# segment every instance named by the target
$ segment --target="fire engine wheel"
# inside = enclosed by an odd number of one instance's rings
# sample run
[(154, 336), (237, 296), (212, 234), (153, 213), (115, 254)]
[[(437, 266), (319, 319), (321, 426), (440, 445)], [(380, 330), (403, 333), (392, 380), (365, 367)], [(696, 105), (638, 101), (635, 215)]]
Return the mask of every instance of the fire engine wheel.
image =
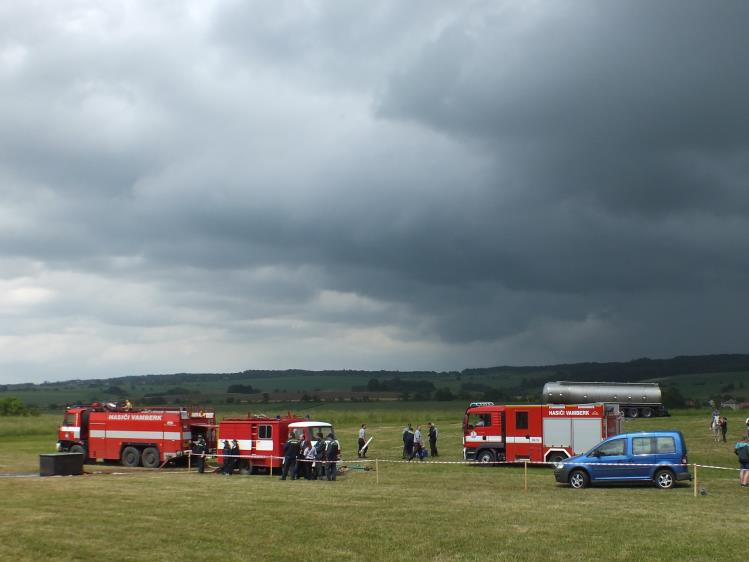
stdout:
[(493, 463), (495, 460), (495, 455), (493, 451), (489, 450), (484, 450), (479, 453), (477, 457), (477, 462), (484, 464)]
[(656, 472), (654, 479), (656, 486), (661, 489), (671, 489), (674, 485), (674, 475), (670, 470), (666, 469), (661, 469)]
[(158, 468), (160, 461), (160, 457), (158, 449), (155, 447), (147, 447), (143, 452), (141, 458), (142, 465), (147, 468)]
[(570, 486), (575, 489), (582, 489), (588, 486), (589, 482), (589, 476), (585, 471), (580, 469), (576, 469), (570, 474), (569, 481)]
[(549, 455), (547, 462), (553, 463), (557, 463), (561, 462), (567, 458), (564, 454), (560, 453), (553, 453)]
[(138, 449), (132, 446), (128, 446), (123, 449), (121, 457), (121, 462), (123, 466), (130, 467), (137, 467), (140, 462), (140, 453)]
[(77, 445), (72, 445), (69, 450), (70, 453), (80, 453), (84, 455), (84, 464), (86, 461), (86, 453), (85, 448), (81, 445), (75, 444)]

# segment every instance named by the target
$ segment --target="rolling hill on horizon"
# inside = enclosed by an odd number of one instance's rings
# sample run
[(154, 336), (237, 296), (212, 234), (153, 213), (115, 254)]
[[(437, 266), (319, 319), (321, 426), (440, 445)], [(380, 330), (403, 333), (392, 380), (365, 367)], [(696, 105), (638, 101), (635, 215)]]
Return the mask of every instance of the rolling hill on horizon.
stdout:
[(629, 382), (660, 381), (665, 396), (673, 396), (676, 403), (713, 398), (745, 400), (744, 383), (749, 383), (749, 354), (716, 354), (655, 359), (643, 358), (625, 362), (588, 362), (533, 366), (501, 366), (448, 371), (286, 370), (249, 370), (232, 373), (184, 373), (133, 375), (96, 379), (75, 379), (67, 381), (0, 385), (0, 397), (13, 395), (34, 407), (56, 409), (67, 403), (117, 400), (126, 397), (142, 405), (186, 403), (227, 404), (285, 401), (316, 402), (350, 400), (418, 400), (487, 399), (505, 401), (539, 401), (544, 382), (559, 380)]

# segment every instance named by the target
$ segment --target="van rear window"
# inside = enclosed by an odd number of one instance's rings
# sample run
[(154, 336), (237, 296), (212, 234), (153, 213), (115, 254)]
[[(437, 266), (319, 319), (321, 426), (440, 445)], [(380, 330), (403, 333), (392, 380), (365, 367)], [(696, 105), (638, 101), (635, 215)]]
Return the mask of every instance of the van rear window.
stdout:
[(634, 455), (663, 454), (670, 454), (676, 452), (674, 437), (666, 436), (661, 436), (659, 437), (643, 437), (633, 438), (632, 443), (632, 450)]
[(673, 437), (656, 437), (656, 449), (657, 453), (662, 454), (668, 454), (676, 452), (675, 442)]

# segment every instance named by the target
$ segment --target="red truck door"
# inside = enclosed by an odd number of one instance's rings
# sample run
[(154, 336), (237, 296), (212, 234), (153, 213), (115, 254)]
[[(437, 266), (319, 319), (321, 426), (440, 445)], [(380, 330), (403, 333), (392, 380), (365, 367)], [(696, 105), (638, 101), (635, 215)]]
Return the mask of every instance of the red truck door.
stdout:
[(506, 455), (508, 461), (524, 460), (539, 461), (543, 460), (541, 407), (535, 406), (519, 406), (506, 409), (506, 416)]
[(504, 447), (502, 420), (504, 407), (479, 407), (469, 409), (464, 420), (464, 441), (466, 448), (479, 452), (484, 449), (488, 449), (501, 451)]

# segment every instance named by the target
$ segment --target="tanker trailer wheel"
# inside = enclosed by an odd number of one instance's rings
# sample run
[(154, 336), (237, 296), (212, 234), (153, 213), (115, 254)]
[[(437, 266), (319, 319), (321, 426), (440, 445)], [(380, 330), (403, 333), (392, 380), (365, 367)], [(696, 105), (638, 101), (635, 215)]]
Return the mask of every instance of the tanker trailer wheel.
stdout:
[(484, 464), (493, 463), (495, 460), (495, 453), (491, 450), (482, 450), (477, 457), (477, 462)]
[(140, 460), (140, 453), (136, 447), (128, 446), (123, 449), (121, 456), (121, 465), (128, 467), (138, 467)]
[(632, 418), (636, 418), (639, 416), (639, 412), (637, 408), (628, 408), (626, 411), (627, 417)]
[(653, 416), (653, 412), (652, 408), (648, 407), (647, 407), (640, 409), (640, 416), (644, 418), (649, 418)]
[(584, 470), (580, 469), (574, 469), (570, 475), (569, 479), (569, 483), (572, 488), (577, 489), (582, 489), (587, 487), (589, 483), (589, 476)]
[(141, 458), (143, 466), (147, 468), (157, 468), (160, 463), (160, 457), (158, 449), (155, 447), (147, 447), (143, 452)]

